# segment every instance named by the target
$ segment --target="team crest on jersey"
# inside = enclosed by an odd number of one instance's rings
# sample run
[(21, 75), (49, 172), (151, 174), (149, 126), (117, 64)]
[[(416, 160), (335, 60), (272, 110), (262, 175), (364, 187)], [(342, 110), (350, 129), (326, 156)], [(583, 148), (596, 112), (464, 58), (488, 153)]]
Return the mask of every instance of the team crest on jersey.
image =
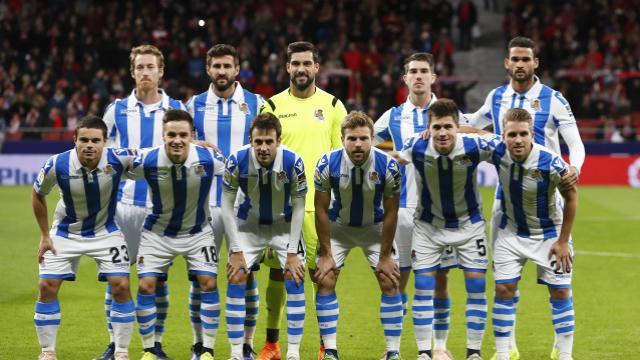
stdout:
[(468, 155), (464, 155), (457, 159), (457, 161), (461, 166), (468, 167), (472, 165), (472, 161), (470, 157)]
[(376, 171), (372, 171), (369, 175), (369, 180), (376, 184), (380, 184), (380, 178), (377, 172)]
[(41, 169), (36, 180), (36, 184), (40, 187), (43, 182), (45, 177), (45, 168)]
[(111, 164), (107, 164), (104, 169), (105, 174), (109, 175), (110, 174), (113, 172), (113, 166)]
[(540, 100), (538, 99), (534, 99), (531, 103), (532, 109), (535, 111), (539, 111), (541, 109), (540, 104)]
[(200, 176), (204, 176), (206, 175), (206, 171), (205, 170), (204, 165), (200, 164), (197, 164), (195, 167), (195, 171), (196, 175)]
[(541, 171), (538, 169), (533, 169), (531, 170), (530, 171), (530, 175), (535, 181), (539, 182), (543, 181), (543, 177)]
[(316, 109), (314, 112), (314, 117), (321, 121), (325, 120), (324, 116), (323, 111), (322, 109)]
[(289, 183), (289, 180), (285, 172), (286, 171), (280, 171), (277, 176), (278, 181), (286, 183)]
[(246, 115), (251, 115), (249, 107), (247, 103), (243, 102), (244, 103), (240, 103), (239, 106), (240, 111), (244, 113)]

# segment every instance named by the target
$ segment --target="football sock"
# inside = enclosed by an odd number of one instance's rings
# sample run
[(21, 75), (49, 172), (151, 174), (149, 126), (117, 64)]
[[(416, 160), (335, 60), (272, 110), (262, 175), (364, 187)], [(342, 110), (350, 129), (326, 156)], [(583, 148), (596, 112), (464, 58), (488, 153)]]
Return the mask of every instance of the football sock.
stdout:
[(164, 332), (164, 324), (166, 320), (168, 308), (169, 308), (169, 293), (168, 284), (165, 282), (159, 282), (156, 288), (155, 297), (157, 316), (155, 328), (155, 341), (161, 343)]
[(246, 284), (235, 284), (229, 283), (227, 289), (227, 295), (226, 299), (225, 312), (227, 327), (227, 333), (229, 342), (231, 345), (231, 351), (232, 355), (242, 354), (242, 347), (244, 339), (244, 326), (246, 313), (245, 298), (245, 294)]
[(105, 294), (104, 306), (107, 323), (108, 331), (109, 335), (110, 343), (114, 343), (114, 339), (113, 328), (111, 322), (110, 315), (112, 300), (111, 288), (109, 284), (107, 284)]
[(390, 296), (382, 294), (381, 296), (380, 315), (386, 341), (386, 352), (398, 352), (400, 347), (400, 340), (402, 331), (403, 311), (402, 296), (398, 294)]
[(336, 337), (337, 339), (337, 326), (339, 314), (339, 306), (336, 294), (335, 292), (327, 295), (316, 294), (316, 305), (317, 319), (320, 332), (325, 349), (337, 350)]
[(115, 348), (115, 352), (127, 352), (132, 337), (135, 317), (135, 306), (132, 300), (125, 302), (118, 302), (114, 300), (112, 303), (110, 314), (110, 318), (113, 329)]
[(46, 351), (55, 352), (56, 340), (57, 333), (61, 320), (61, 315), (59, 302), (57, 299), (51, 302), (36, 302), (35, 309), (34, 322), (39, 342), (43, 352)]
[(433, 327), (434, 349), (442, 350), (446, 349), (446, 345), (449, 331), (450, 321), (450, 309), (451, 303), (449, 298), (434, 298), (434, 312)]
[(202, 342), (202, 328), (200, 316), (201, 297), (199, 284), (197, 280), (191, 282), (189, 298), (189, 304), (190, 320), (192, 328), (193, 334), (193, 343)]
[(433, 294), (435, 286), (435, 277), (416, 274), (415, 279), (415, 292), (413, 301), (412, 310), (414, 329), (418, 351), (422, 351), (431, 350), (431, 345), (433, 330), (432, 326), (434, 314)]
[(516, 316), (515, 313), (514, 299), (506, 300), (502, 300), (495, 298), (492, 314), (493, 327), (496, 345), (496, 352), (499, 354), (508, 354), (510, 338)]
[(247, 282), (246, 286), (245, 295), (246, 317), (245, 316), (244, 326), (245, 338), (244, 343), (250, 345), (253, 349), (253, 341), (257, 322), (259, 307), (259, 296), (257, 280), (254, 279)]
[(207, 292), (201, 291), (201, 306), (200, 315), (202, 327), (203, 343), (203, 347), (213, 349), (215, 345), (215, 340), (217, 333), (219, 322), (220, 312), (219, 293), (217, 289), (216, 290)]
[(466, 318), (467, 334), (467, 349), (480, 350), (485, 329), (487, 313), (487, 302), (485, 293), (486, 287), (486, 282), (484, 277), (480, 278), (475, 278), (465, 279), (465, 284), (467, 293), (466, 310), (465, 314)]
[(304, 282), (300, 281), (298, 285), (294, 280), (285, 280), (286, 296), (286, 307), (288, 342), (290, 348), (292, 344), (299, 346), (303, 334), (305, 314), (305, 305)]
[(570, 355), (572, 352), (575, 321), (575, 315), (572, 298), (573, 297), (563, 300), (557, 300), (549, 299), (552, 307), (552, 321), (556, 336), (556, 345), (560, 352), (560, 354), (566, 354)]
[[(280, 328), (280, 324), (285, 303), (285, 297), (284, 282), (270, 279), (266, 290), (267, 316), (267, 322), (266, 326), (268, 330), (270, 329), (277, 330)], [(274, 341), (268, 339), (269, 342), (277, 342), (279, 336), (276, 336), (275, 341)]]
[(139, 327), (139, 332), (142, 338), (143, 349), (153, 348), (155, 340), (155, 327), (157, 316), (155, 300), (155, 294), (147, 295), (138, 292), (137, 299), (136, 314)]

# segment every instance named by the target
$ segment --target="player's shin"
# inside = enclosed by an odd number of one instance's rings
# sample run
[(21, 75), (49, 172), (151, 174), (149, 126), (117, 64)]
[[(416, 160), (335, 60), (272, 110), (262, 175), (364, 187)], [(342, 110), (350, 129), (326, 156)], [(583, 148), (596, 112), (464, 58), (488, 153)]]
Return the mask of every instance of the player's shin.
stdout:
[(111, 321), (111, 314), (110, 316), (112, 302), (113, 300), (112, 296), (112, 292), (111, 285), (107, 284), (105, 293), (104, 306), (107, 323), (107, 326), (109, 335), (110, 343), (114, 343), (114, 336), (113, 329)]
[(483, 276), (478, 278), (469, 278), (465, 279), (465, 285), (467, 293), (466, 308), (465, 317), (466, 315), (467, 337), (467, 349), (480, 351), (485, 328), (487, 313), (487, 303), (485, 291), (486, 289), (486, 284), (485, 277)]
[(273, 272), (281, 272), (280, 269), (272, 269), (266, 291), (267, 313), (267, 341), (273, 343), (278, 342), (278, 337), (280, 324), (285, 303), (284, 280), (276, 280), (272, 278)]
[(145, 295), (147, 294), (138, 293), (137, 297), (136, 314), (139, 327), (139, 332), (142, 338), (143, 348), (144, 349), (154, 348), (155, 334), (155, 327), (157, 315), (155, 300), (155, 294)]
[(203, 339), (203, 348), (213, 349), (215, 345), (215, 340), (217, 333), (219, 321), (220, 313), (219, 294), (217, 289), (210, 291), (201, 291), (201, 308), (200, 315), (202, 327)]
[(193, 334), (193, 342), (194, 344), (202, 342), (202, 325), (200, 317), (201, 301), (201, 293), (199, 285), (197, 280), (193, 280), (191, 283), (189, 298), (189, 306), (190, 320), (192, 328)]
[(428, 276), (420, 274), (416, 274), (415, 279), (415, 291), (412, 308), (414, 331), (419, 352), (431, 350), (432, 328), (434, 312), (433, 307), (433, 294), (435, 286), (435, 278), (432, 276)]
[(257, 323), (259, 308), (259, 296), (257, 280), (256, 280), (251, 273), (247, 280), (245, 292), (245, 297), (246, 315), (244, 325), (245, 338), (244, 343), (248, 345), (253, 349), (253, 343), (255, 331)]
[(550, 299), (552, 310), (552, 321), (556, 336), (556, 346), (559, 351), (561, 360), (564, 356), (570, 358), (572, 353), (575, 321), (575, 315), (572, 298), (570, 297), (562, 300)]
[(382, 294), (381, 296), (380, 315), (386, 341), (386, 349), (387, 353), (392, 352), (399, 352), (400, 348), (400, 340), (402, 332), (403, 310), (401, 294), (389, 295)]
[(225, 313), (227, 325), (227, 333), (229, 342), (231, 345), (231, 352), (232, 358), (238, 357), (242, 357), (242, 350), (244, 338), (244, 325), (246, 313), (245, 298), (245, 284), (238, 284), (228, 283), (227, 294), (225, 308)]
[(155, 328), (155, 342), (162, 342), (162, 337), (164, 333), (164, 326), (166, 319), (169, 306), (169, 290), (167, 282), (158, 282), (156, 289), (155, 296), (157, 316)]
[(326, 295), (316, 294), (316, 309), (318, 324), (320, 329), (320, 333), (325, 349), (331, 349), (336, 350), (337, 348), (336, 338), (339, 313), (339, 306), (337, 297), (335, 291)]
[(504, 355), (509, 353), (509, 338), (512, 331), (515, 320), (515, 308), (513, 299), (506, 299), (506, 300), (495, 298), (492, 314), (493, 327), (496, 344), (496, 351), (498, 355)]
[(112, 303), (110, 315), (110, 319), (113, 329), (115, 348), (115, 353), (128, 352), (128, 350), (133, 331), (135, 316), (135, 307), (134, 302), (130, 300), (123, 302), (114, 301)]
[(286, 304), (287, 328), (288, 338), (288, 354), (299, 356), (299, 348), (302, 337), (304, 327), (305, 311), (305, 305), (304, 282), (300, 281), (297, 285), (295, 280), (285, 280), (286, 295), (287, 299)]
[(60, 325), (61, 319), (60, 305), (57, 299), (49, 302), (36, 301), (35, 308), (34, 322), (36, 329), (38, 340), (43, 352), (55, 352), (57, 332)]

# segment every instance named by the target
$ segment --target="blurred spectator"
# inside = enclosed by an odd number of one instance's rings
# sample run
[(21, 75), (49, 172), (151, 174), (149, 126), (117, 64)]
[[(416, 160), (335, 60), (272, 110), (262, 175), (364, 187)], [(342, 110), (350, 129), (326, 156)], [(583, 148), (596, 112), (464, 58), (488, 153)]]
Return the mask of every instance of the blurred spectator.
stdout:
[(630, 114), (626, 114), (621, 118), (620, 134), (624, 141), (635, 141), (637, 137), (637, 131), (635, 126), (634, 126), (632, 118)]
[(463, 51), (470, 50), (472, 38), (472, 30), (477, 22), (477, 11), (475, 5), (470, 0), (461, 0), (457, 8), (457, 12), (459, 35), (459, 43), (458, 45), (459, 49)]

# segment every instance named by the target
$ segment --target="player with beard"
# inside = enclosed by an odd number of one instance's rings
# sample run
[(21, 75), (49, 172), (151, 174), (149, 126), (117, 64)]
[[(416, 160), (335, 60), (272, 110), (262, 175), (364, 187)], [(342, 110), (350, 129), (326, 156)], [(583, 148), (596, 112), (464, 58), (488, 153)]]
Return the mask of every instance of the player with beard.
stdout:
[[(504, 61), (504, 66), (512, 81), (491, 91), (486, 98), (484, 105), (475, 113), (465, 115), (468, 124), (481, 129), (492, 129), (497, 135), (503, 132), (504, 116), (510, 108), (521, 108), (527, 111), (533, 120), (533, 137), (534, 143), (544, 146), (556, 153), (560, 153), (559, 133), (569, 148), (569, 172), (571, 181), (567, 180), (569, 186), (574, 186), (585, 158), (585, 150), (578, 129), (577, 125), (569, 104), (560, 92), (542, 84), (539, 79), (534, 73), (539, 64), (539, 60), (536, 56), (534, 40), (524, 37), (515, 37), (508, 43), (508, 53)], [(502, 217), (501, 200), (503, 195), (500, 187), (497, 188), (490, 228), (492, 244), (495, 241), (499, 222)], [(510, 339), (510, 360), (516, 360), (520, 358), (515, 341), (515, 323)], [(552, 359), (558, 359), (558, 350), (555, 344), (551, 354)], [(519, 291), (516, 290), (514, 302), (516, 308), (519, 301)]]
[[(277, 116), (282, 126), (282, 134), (281, 143), (302, 157), (305, 164), (315, 164), (324, 153), (342, 147), (340, 125), (347, 113), (343, 104), (339, 99), (317, 87), (315, 83), (315, 78), (319, 70), (318, 54), (314, 45), (308, 42), (295, 42), (288, 45), (286, 69), (290, 77), (290, 84), (289, 88), (267, 100), (260, 112), (270, 112)], [(284, 306), (284, 277), (276, 257), (272, 252), (268, 252), (264, 263), (271, 267), (269, 284), (266, 292), (267, 310), (267, 342), (259, 356), (259, 360), (277, 359), (281, 357), (278, 341), (282, 313)], [(307, 266), (312, 274), (315, 267), (316, 248), (318, 240), (315, 227), (314, 192), (314, 184), (309, 181), (306, 202), (306, 207), (303, 231), (307, 253)], [(313, 166), (306, 168), (306, 178), (313, 178)]]
[[(197, 140), (216, 145), (225, 158), (235, 150), (249, 143), (249, 130), (251, 121), (257, 114), (264, 101), (262, 97), (243, 88), (235, 79), (239, 72), (239, 59), (235, 47), (225, 44), (216, 44), (207, 52), (206, 71), (211, 80), (211, 84), (208, 90), (191, 98), (186, 107), (194, 120), (195, 136)], [(253, 337), (256, 325), (259, 301), (257, 285), (252, 271), (247, 279), (245, 333), (243, 352), (246, 358), (252, 359), (253, 349)], [(209, 204), (214, 233), (216, 248), (220, 250), (225, 228), (221, 213), (222, 177), (216, 177), (212, 183)], [(190, 316), (194, 337), (192, 358), (197, 360), (202, 348), (202, 329), (200, 319), (200, 291), (197, 280), (193, 279), (189, 300)]]

